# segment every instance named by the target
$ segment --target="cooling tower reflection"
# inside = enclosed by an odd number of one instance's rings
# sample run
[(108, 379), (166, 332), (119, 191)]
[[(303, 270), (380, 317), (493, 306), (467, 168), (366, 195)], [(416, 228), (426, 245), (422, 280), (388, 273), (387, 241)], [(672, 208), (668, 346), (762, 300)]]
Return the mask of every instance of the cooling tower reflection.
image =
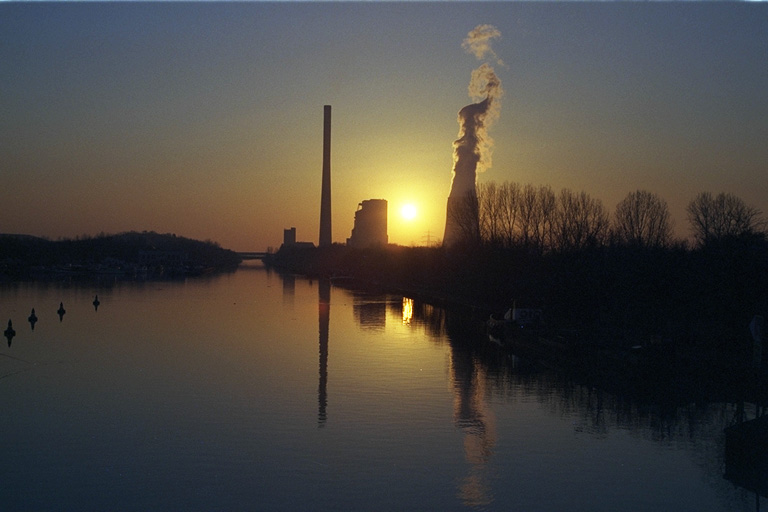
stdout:
[(464, 455), (469, 467), (468, 475), (459, 483), (458, 495), (464, 504), (474, 507), (489, 505), (493, 500), (491, 486), (488, 480), (488, 463), (492, 456), (496, 440), (495, 417), (487, 405), (485, 394), (486, 373), (470, 352), (454, 346), (450, 355), (451, 359), (450, 366), (454, 397), (454, 422), (464, 435)]

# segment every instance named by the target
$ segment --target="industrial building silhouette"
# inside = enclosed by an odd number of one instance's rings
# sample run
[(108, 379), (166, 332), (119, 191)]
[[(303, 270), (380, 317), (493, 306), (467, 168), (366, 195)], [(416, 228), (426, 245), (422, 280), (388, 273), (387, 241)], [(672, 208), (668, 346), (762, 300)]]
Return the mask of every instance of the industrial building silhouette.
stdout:
[[(347, 245), (351, 247), (369, 247), (388, 244), (387, 230), (387, 199), (367, 199), (358, 205), (355, 215), (355, 223), (350, 236), (347, 240)], [(329, 247), (333, 242), (331, 224), (331, 105), (323, 105), (323, 163), (322, 186), (320, 194), (320, 235), (318, 241), (318, 247)], [(303, 248), (314, 247), (313, 242), (300, 242), (296, 240), (296, 227), (283, 230), (283, 247)]]
[[(347, 240), (347, 245), (359, 248), (384, 245), (388, 244), (387, 225), (387, 201), (383, 199), (371, 199), (360, 202), (355, 213), (354, 226), (350, 236)], [(321, 195), (319, 238), (318, 247), (326, 247), (332, 245), (331, 198), (331, 105), (324, 105), (322, 178)], [(296, 241), (296, 227), (284, 230), (283, 247), (303, 248), (314, 247), (314, 243)]]
[(355, 213), (354, 224), (350, 238), (347, 239), (347, 245), (351, 247), (366, 247), (386, 245), (388, 243), (387, 228), (387, 218), (388, 212), (387, 201), (383, 199), (371, 199), (364, 201), (358, 205), (358, 209)]
[(321, 247), (331, 246), (332, 242), (331, 200), (331, 105), (324, 105), (323, 153), (322, 176), (321, 208), (320, 213), (319, 244), (317, 244)]

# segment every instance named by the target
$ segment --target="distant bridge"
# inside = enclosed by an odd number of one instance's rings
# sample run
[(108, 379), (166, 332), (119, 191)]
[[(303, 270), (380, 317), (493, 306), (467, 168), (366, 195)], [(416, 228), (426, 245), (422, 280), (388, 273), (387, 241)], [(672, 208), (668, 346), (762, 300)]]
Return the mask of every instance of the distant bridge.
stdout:
[(238, 252), (237, 254), (244, 260), (263, 260), (267, 253), (265, 252)]

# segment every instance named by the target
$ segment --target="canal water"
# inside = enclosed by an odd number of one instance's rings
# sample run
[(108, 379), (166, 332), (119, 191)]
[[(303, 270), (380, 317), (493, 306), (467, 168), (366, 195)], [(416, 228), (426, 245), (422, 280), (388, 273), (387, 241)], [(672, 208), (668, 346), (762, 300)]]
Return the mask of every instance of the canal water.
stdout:
[[(407, 510), (634, 511), (663, 510), (718, 511), (754, 510), (766, 501), (725, 478), (723, 429), (735, 419), (736, 404), (702, 403), (664, 408), (637, 403), (580, 385), (502, 350), (465, 313), (446, 310), (400, 295), (355, 292), (333, 283), (277, 274), (254, 263), (229, 274), (175, 281), (79, 281), (0, 284), (0, 321), (11, 319), (16, 333), (9, 345), (0, 337), (0, 507), (4, 510), (257, 510), (272, 511)], [(33, 306), (38, 318), (33, 330), (27, 319)]]

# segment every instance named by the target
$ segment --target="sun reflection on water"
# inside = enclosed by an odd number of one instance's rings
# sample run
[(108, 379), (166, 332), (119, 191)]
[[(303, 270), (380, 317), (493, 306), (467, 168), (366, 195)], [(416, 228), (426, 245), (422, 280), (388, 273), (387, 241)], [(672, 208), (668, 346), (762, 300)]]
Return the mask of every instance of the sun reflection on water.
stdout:
[(410, 325), (413, 315), (413, 299), (405, 297), (403, 297), (402, 302), (402, 321), (404, 325)]

